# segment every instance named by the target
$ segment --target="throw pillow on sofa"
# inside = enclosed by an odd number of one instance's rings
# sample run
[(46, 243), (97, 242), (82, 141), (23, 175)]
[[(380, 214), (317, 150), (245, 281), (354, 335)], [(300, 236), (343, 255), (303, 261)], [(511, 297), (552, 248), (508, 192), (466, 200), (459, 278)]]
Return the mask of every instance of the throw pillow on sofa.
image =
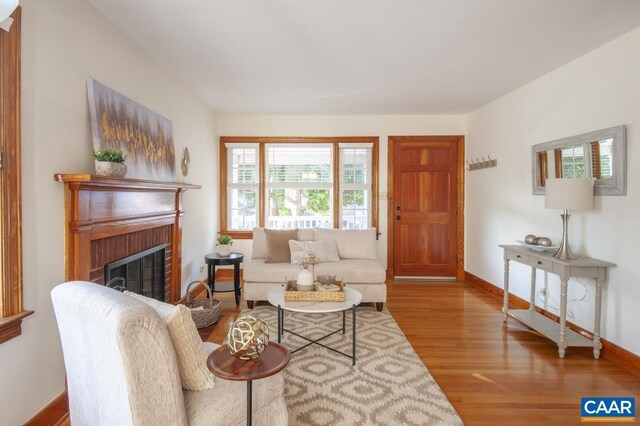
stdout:
[(328, 240), (332, 239), (336, 241), (338, 248), (340, 259), (358, 259), (377, 260), (376, 241), (376, 229), (372, 228), (360, 230), (352, 229), (340, 229), (314, 228), (314, 240)]
[(162, 302), (131, 292), (126, 291), (126, 294), (145, 303), (155, 309), (158, 314), (165, 322), (175, 351), (182, 385), (184, 389), (196, 391), (211, 389), (215, 386), (214, 376), (208, 369), (206, 365), (207, 356), (202, 346), (202, 341), (191, 316), (190, 310), (185, 305), (174, 305)]
[(332, 262), (336, 262), (340, 261), (337, 244), (335, 240), (303, 241), (290, 240), (289, 245), (291, 257), (291, 264), (301, 264), (301, 259), (307, 256), (308, 253), (312, 253), (315, 257), (315, 263)]
[(297, 240), (298, 230), (282, 230), (264, 229), (265, 237), (266, 235), (267, 251), (264, 263), (278, 263), (285, 262), (289, 263), (291, 260), (291, 256), (289, 246), (289, 240)]

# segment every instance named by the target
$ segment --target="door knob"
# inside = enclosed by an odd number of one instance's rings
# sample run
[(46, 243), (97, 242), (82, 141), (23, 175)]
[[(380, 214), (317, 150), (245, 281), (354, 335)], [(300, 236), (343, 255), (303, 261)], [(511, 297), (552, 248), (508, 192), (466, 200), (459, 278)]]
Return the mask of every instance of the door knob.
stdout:
[(399, 211), (401, 210), (401, 208), (398, 204), (398, 206), (396, 206), (396, 210)]
[(395, 219), (398, 221), (402, 218), (398, 215), (396, 215)]

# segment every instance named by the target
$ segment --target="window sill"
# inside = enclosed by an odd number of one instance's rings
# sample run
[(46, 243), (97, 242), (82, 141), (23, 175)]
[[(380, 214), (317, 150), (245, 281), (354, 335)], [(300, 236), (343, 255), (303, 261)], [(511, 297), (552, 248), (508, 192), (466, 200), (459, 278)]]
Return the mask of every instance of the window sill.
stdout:
[[(237, 240), (249, 239), (253, 239), (253, 232), (251, 231), (219, 231), (220, 234), (228, 235)], [(380, 240), (379, 239), (382, 234), (381, 232), (376, 231), (376, 240)], [(372, 226), (373, 227), (377, 228), (378, 227)]]
[(234, 239), (240, 240), (243, 239), (252, 239), (253, 237), (253, 232), (251, 231), (219, 231), (220, 234), (227, 235), (231, 236)]
[(22, 319), (34, 313), (34, 311), (29, 310), (25, 310), (17, 314), (4, 318), (0, 318), (0, 344), (20, 335), (22, 331), (21, 328)]

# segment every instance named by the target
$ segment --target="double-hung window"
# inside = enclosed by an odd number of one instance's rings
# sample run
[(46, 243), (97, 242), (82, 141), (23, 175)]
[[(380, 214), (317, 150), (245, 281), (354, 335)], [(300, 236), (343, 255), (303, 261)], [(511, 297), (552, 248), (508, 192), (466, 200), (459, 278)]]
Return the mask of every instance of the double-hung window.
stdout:
[(332, 162), (333, 146), (329, 144), (266, 144), (266, 181), (267, 219), (266, 224), (267, 228), (286, 229), (320, 227), (332, 227), (333, 221), (333, 210), (332, 205), (333, 183)]
[(578, 145), (571, 147), (562, 149), (562, 177), (569, 178), (584, 178), (591, 175), (591, 171), (590, 168), (591, 162), (588, 158), (589, 151), (585, 150), (585, 145)]
[(227, 185), (227, 213), (229, 220), (229, 229), (251, 229), (258, 225), (258, 200), (260, 165), (258, 161), (259, 157), (259, 144), (228, 144), (227, 149), (228, 180)]
[(309, 228), (315, 227), (355, 229), (377, 227), (377, 137), (332, 137), (302, 138), (221, 137), (221, 232), (228, 233), (237, 238), (250, 238), (252, 228), (257, 226), (278, 229)]
[(339, 157), (340, 163), (340, 170), (339, 174), (341, 179), (340, 192), (340, 227), (347, 229), (364, 229), (369, 227), (371, 222), (372, 186), (372, 144), (359, 144), (339, 143), (340, 153)]

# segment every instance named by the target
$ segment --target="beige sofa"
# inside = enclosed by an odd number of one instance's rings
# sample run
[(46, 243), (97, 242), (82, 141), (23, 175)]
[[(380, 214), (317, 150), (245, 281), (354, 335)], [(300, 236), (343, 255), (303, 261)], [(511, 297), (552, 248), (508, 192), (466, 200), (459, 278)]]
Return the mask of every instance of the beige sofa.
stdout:
[[(376, 232), (375, 228), (364, 230), (349, 230), (315, 228), (311, 229), (298, 229), (298, 241), (336, 240), (340, 261), (319, 263), (311, 266), (315, 278), (321, 274), (331, 274), (342, 278), (346, 286), (356, 289), (363, 295), (363, 302), (371, 302), (376, 303), (377, 310), (381, 311), (386, 300), (386, 286), (385, 282), (386, 272), (377, 259), (376, 252)], [(277, 289), (281, 289), (286, 279), (295, 279), (301, 267), (290, 263), (264, 263), (267, 252), (267, 245), (265, 233), (262, 228), (253, 228), (252, 260), (243, 262), (244, 296), (248, 306), (252, 308), (255, 301), (262, 301), (267, 300), (267, 293)]]
[[(51, 293), (62, 344), (67, 377), (70, 418), (72, 425), (194, 425), (198, 426), (221, 425), (244, 425), (246, 421), (246, 383), (215, 378), (215, 388), (198, 391), (183, 390), (175, 351), (165, 323), (153, 308), (143, 302), (104, 286), (86, 282), (68, 282), (55, 287)], [(253, 385), (253, 425), (287, 425), (288, 413), (284, 396), (284, 376), (282, 372), (271, 377), (255, 381)], [(208, 354), (219, 345), (205, 342), (202, 347)]]

